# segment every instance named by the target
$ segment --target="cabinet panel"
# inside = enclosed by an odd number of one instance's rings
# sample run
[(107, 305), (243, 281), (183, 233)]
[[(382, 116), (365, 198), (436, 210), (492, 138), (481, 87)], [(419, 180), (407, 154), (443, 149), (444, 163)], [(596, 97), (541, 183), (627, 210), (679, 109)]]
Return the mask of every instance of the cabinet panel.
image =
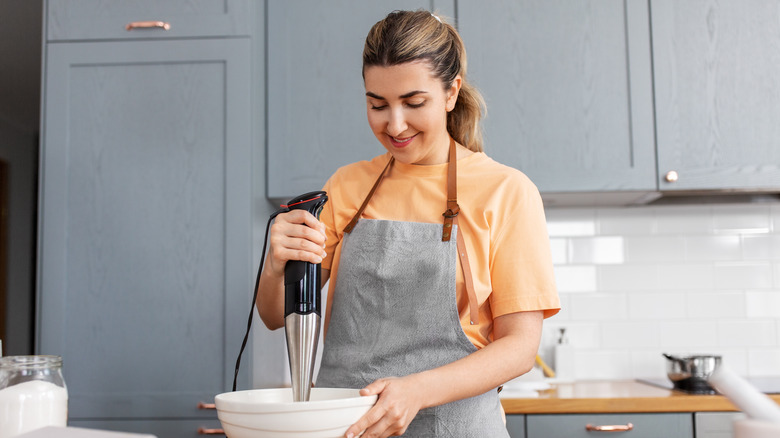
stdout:
[[(192, 438), (203, 437), (204, 435), (198, 433), (199, 429), (221, 429), (221, 424), (217, 419), (179, 420), (159, 419), (161, 420), (139, 420), (135, 421), (119, 420), (91, 420), (69, 421), (69, 427), (76, 427), (111, 431), (146, 434), (152, 434), (160, 438)], [(214, 435), (223, 437), (226, 435)]]
[[(778, 188), (780, 184), (780, 91), (780, 27), (778, 21), (779, 1), (757, 0), (713, 2), (709, 1), (695, 1), (653, 0), (651, 9), (658, 140), (659, 186), (662, 190)], [(678, 172), (679, 180), (672, 183), (666, 181), (663, 176), (672, 169)]]
[[(251, 26), (249, 9), (253, 6), (252, 0), (132, 0), (55, 0), (46, 3), (47, 24), (46, 31), (47, 40), (130, 39), (219, 36), (249, 36)], [(139, 28), (128, 31), (126, 25), (141, 21), (159, 21), (169, 23), (170, 29), (166, 30), (159, 28)]]
[(506, 425), (508, 433), (511, 438), (525, 438), (525, 415), (506, 415)]
[(452, 1), (408, 0), (388, 2), (357, 0), (341, 0), (328, 2), (272, 1), (267, 3), (267, 97), (268, 197), (285, 200), (302, 193), (320, 189), (330, 175), (341, 166), (363, 159), (368, 159), (385, 152), (367, 125), (365, 91), (361, 74), (363, 47), (366, 35), (373, 24), (393, 10), (426, 8), (444, 12), (452, 11)]
[(42, 160), (39, 278), (39, 353), (62, 355), (70, 396), (70, 418), (149, 418), (214, 416), (196, 409), (198, 401), (208, 401), (230, 387), (252, 287), (251, 259), (250, 84), (250, 39), (213, 39), (209, 40), (145, 41), (50, 44), (47, 49), (46, 84)]
[(738, 412), (698, 412), (694, 414), (695, 428), (696, 431), (695, 438), (733, 438), (733, 422), (738, 419), (745, 418), (745, 414)]
[(591, 424), (595, 426), (633, 424), (633, 429), (629, 432), (614, 434), (619, 435), (625, 434), (633, 438), (689, 438), (693, 437), (692, 414), (683, 413), (663, 414), (638, 414), (576, 414), (554, 415), (526, 415), (527, 438), (591, 438), (600, 432), (591, 432), (586, 430), (586, 425)]
[(469, 75), (486, 98), (488, 115), (484, 122), (487, 153), (498, 161), (520, 169), (536, 183), (542, 192), (571, 192), (625, 190), (654, 190), (656, 186), (648, 7), (646, 2), (631, 0), (482, 1), (462, 0), (457, 2), (459, 28), (469, 54)]

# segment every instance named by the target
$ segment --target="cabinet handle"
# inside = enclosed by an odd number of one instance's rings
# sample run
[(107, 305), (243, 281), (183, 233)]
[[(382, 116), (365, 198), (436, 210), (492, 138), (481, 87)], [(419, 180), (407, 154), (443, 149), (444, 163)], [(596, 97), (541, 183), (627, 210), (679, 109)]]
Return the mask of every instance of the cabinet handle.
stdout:
[(137, 22), (132, 22), (126, 25), (126, 30), (129, 31), (136, 29), (142, 29), (159, 28), (165, 30), (170, 30), (170, 23), (162, 21), (135, 21)]
[(199, 435), (225, 435), (225, 433), (223, 429), (214, 429), (199, 427), (198, 432)]
[(665, 176), (665, 180), (670, 183), (674, 183), (674, 182), (678, 181), (679, 177), (678, 172), (673, 170), (668, 172), (667, 172)]
[(205, 403), (201, 401), (202, 402), (198, 402), (197, 407), (197, 409), (201, 410), (212, 409), (216, 409), (216, 405), (213, 403)]
[(634, 428), (632, 423), (628, 423), (625, 425), (597, 425), (587, 424), (585, 428), (586, 431), (609, 432), (621, 432), (630, 431)]

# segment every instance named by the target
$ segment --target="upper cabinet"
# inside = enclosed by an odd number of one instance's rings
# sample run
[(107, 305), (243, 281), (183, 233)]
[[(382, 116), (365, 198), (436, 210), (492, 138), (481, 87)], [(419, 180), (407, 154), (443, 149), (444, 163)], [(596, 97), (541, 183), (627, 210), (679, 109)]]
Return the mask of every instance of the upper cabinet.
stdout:
[(542, 192), (578, 192), (642, 190), (656, 190), (648, 2), (615, 0), (560, 0), (552, 1), (508, 0), (485, 2), (474, 0), (457, 1), (459, 28), (468, 52), (468, 76), (482, 92), (487, 104), (487, 117), (484, 121), (486, 153), (498, 161), (521, 170), (533, 180)]
[(667, 190), (736, 189), (780, 191), (780, 21), (780, 2), (774, 0), (716, 1), (694, 1), (652, 0), (652, 25), (658, 156), (659, 189)]
[(253, 25), (250, 4), (251, 0), (132, 0), (70, 0), (47, 2), (47, 39), (51, 41), (58, 40), (129, 39), (168, 38), (222, 36), (249, 36)]
[(372, 25), (396, 9), (428, 9), (452, 17), (454, 13), (453, 1), (409, 0), (389, 2), (357, 0), (341, 0), (324, 2), (272, 1), (267, 2), (267, 148), (268, 160), (267, 185), (268, 197), (285, 200), (302, 193), (320, 189), (330, 175), (342, 166), (358, 160), (369, 159), (384, 152), (368, 126), (366, 115), (365, 91), (362, 78), (362, 54), (365, 37)]

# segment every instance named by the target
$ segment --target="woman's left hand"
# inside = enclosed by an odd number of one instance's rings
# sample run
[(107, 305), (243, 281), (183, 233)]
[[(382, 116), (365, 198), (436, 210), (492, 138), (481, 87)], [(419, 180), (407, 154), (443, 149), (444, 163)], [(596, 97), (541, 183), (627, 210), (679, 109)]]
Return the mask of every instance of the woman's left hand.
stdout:
[(349, 438), (357, 437), (368, 438), (386, 437), (402, 435), (423, 406), (423, 398), (424, 392), (413, 374), (402, 378), (393, 377), (380, 379), (363, 388), (359, 393), (364, 396), (379, 395), (378, 399), (375, 405), (357, 422), (348, 429), (345, 436)]

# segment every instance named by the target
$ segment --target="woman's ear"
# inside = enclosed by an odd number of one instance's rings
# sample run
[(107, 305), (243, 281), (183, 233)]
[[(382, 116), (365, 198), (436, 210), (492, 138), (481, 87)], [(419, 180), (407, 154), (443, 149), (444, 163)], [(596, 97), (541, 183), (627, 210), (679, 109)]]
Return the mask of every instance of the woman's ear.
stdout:
[(462, 79), (460, 75), (457, 75), (448, 89), (446, 93), (447, 94), (446, 105), (446, 111), (449, 112), (453, 110), (455, 106), (462, 83)]

